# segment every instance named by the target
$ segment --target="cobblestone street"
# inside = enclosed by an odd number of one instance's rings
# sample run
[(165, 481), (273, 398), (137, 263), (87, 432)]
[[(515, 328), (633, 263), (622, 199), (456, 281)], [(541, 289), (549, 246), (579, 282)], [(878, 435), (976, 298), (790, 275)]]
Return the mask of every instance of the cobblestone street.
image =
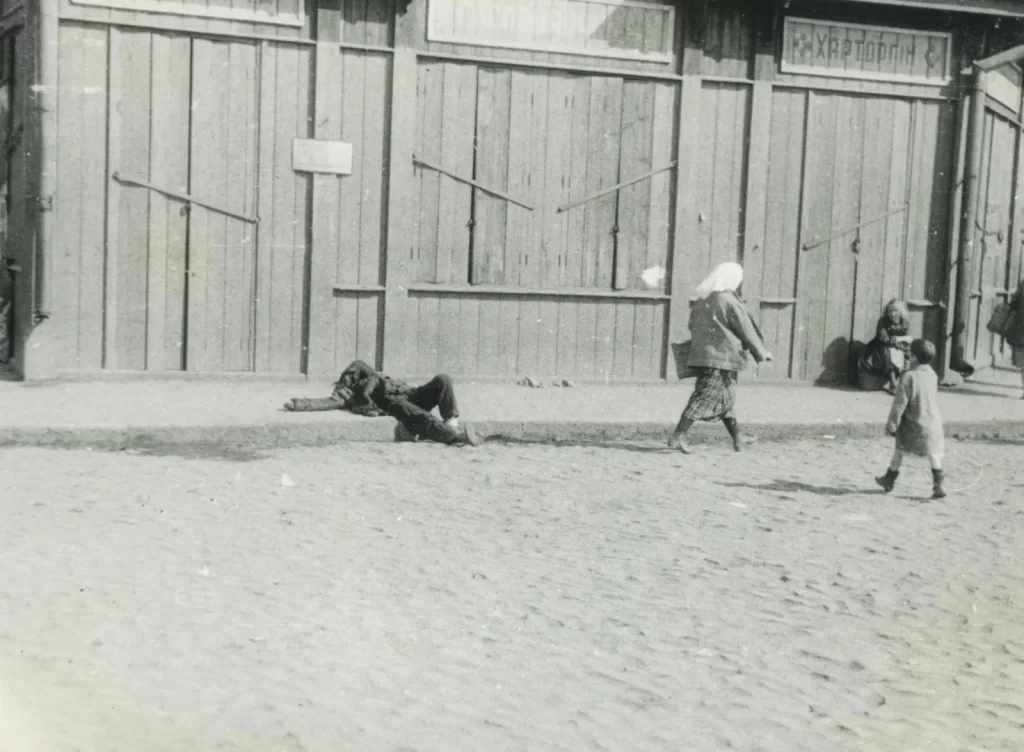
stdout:
[(0, 751), (238, 752), (541, 750), (1018, 751), (1024, 734), (1024, 583), (1021, 446), (949, 443), (947, 500), (931, 503), (927, 464), (907, 462), (895, 493), (884, 497), (872, 483), (891, 453), (889, 441), (762, 444), (739, 456), (727, 451), (724, 435), (687, 458), (650, 444), (585, 447), (487, 444), (473, 451), (422, 445), (353, 444), (251, 456), (233, 451), (120, 453), (31, 449), (4, 449), (3, 546), (0, 559)]

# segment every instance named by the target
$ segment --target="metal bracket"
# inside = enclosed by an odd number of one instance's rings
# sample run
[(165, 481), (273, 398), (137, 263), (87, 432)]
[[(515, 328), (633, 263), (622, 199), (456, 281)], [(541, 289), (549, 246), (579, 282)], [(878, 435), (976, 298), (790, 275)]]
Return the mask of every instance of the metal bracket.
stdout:
[(507, 194), (468, 178), (463, 177), (448, 171), (438, 166), (420, 159), (413, 154), (412, 160), (415, 164), (421, 167), (427, 168), (449, 177), (455, 180), (479, 189), (487, 193), (519, 206), (529, 211), (533, 211), (533, 207), (518, 200)]
[(835, 239), (856, 231), (894, 215), (907, 210), (909, 206), (909, 201), (898, 208), (860, 223), (856, 225), (834, 234), (822, 240), (813, 239), (811, 243), (806, 243), (802, 246), (802, 250), (806, 251), (830, 242)]
[(583, 204), (587, 203), (603, 196), (652, 177), (662, 172), (675, 168), (677, 163), (674, 161), (666, 165), (604, 189), (588, 196), (561, 206), (557, 207), (557, 213), (562, 213)]
[(242, 214), (216, 206), (195, 198), (190, 195), (168, 190), (139, 179), (123, 176), (115, 171), (110, 175), (113, 179), (121, 183), (145, 188), (204, 208), (208, 210), (250, 223), (256, 224), (260, 221), (258, 217)]

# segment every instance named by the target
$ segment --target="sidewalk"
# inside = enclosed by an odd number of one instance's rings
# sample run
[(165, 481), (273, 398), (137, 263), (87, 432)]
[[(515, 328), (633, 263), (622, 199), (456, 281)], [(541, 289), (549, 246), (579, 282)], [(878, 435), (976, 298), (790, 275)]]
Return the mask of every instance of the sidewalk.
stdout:
[[(29, 445), (116, 447), (157, 443), (226, 443), (253, 448), (314, 445), (348, 441), (391, 441), (393, 420), (361, 418), (344, 412), (289, 413), (281, 405), (292, 396), (324, 396), (330, 393), (330, 383), (178, 380), (129, 380), (32, 384), (0, 381), (0, 446)], [(509, 440), (582, 442), (662, 439), (673, 426), (692, 389), (693, 380), (650, 386), (583, 385), (567, 388), (457, 382), (461, 413), (484, 436)], [(764, 439), (879, 437), (891, 399), (885, 394), (798, 385), (756, 385), (741, 381), (738, 408), (742, 427)], [(940, 399), (948, 436), (969, 439), (1024, 440), (1024, 401), (1020, 400), (1019, 376), (1015, 373), (993, 372), (955, 389), (942, 389)], [(695, 436), (721, 433), (721, 427), (701, 424), (694, 428)]]

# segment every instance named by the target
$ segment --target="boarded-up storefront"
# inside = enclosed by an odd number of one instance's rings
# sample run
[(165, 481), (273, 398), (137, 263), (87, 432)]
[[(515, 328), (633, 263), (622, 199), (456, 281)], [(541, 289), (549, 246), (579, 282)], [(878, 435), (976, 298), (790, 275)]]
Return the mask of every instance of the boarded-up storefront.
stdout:
[[(944, 345), (948, 336), (951, 275), (963, 147), (962, 67), (983, 52), (981, 33), (992, 21), (966, 13), (872, 5), (870, 26), (860, 3), (679, 3), (667, 0), (238, 0), (55, 0), (58, 55), (54, 247), (19, 246), (25, 269), (21, 339), (46, 331), (49, 372), (108, 370), (262, 374), (327, 378), (356, 357), (410, 378), (445, 371), (460, 377), (510, 379), (524, 376), (633, 381), (675, 379), (695, 284), (718, 261), (739, 260), (747, 270), (743, 292), (777, 359), (754, 377), (840, 382), (851, 379), (858, 344), (867, 341), (888, 298), (908, 300), (917, 332)], [(989, 365), (1005, 362), (1002, 343), (984, 335), (985, 314), (1021, 274), (1017, 190), (1020, 137), (1020, 70), (1007, 68), (989, 98), (980, 254), (975, 255), (971, 356)]]

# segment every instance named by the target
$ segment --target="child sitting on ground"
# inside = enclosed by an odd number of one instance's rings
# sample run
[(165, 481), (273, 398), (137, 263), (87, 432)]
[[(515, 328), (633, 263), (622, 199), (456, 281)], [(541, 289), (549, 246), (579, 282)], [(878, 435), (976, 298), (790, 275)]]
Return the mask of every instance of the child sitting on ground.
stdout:
[(944, 498), (942, 459), (944, 452), (944, 432), (938, 405), (937, 376), (931, 366), (936, 356), (935, 346), (927, 340), (917, 339), (910, 344), (910, 367), (899, 380), (886, 427), (887, 434), (896, 438), (896, 448), (887, 472), (876, 480), (886, 493), (893, 491), (904, 454), (929, 457), (933, 476), (933, 499)]

